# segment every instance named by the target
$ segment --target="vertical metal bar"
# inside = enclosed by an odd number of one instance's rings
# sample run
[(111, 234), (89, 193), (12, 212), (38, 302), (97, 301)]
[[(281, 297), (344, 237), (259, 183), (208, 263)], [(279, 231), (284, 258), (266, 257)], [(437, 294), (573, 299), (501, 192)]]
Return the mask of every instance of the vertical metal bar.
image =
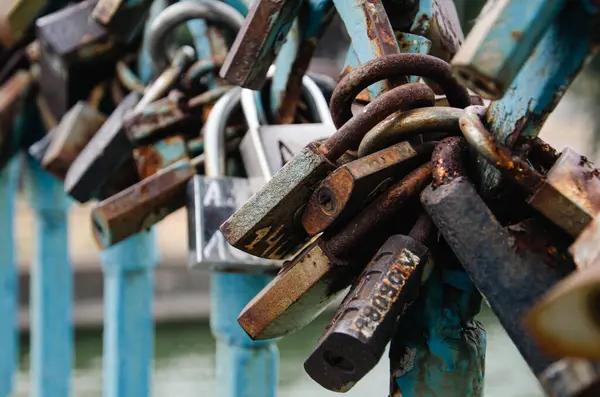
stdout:
[(31, 350), (32, 362), (31, 366), (33, 397), (56, 397), (69, 395), (73, 356), (72, 299), (72, 270), (68, 250), (68, 241), (67, 224), (69, 202), (64, 193), (63, 183), (48, 174), (34, 160), (28, 159), (26, 191), (29, 204), (36, 214), (36, 233), (35, 254), (31, 269)]
[[(246, 305), (273, 277), (265, 275), (252, 275), (214, 272), (211, 276), (211, 305), (210, 320), (211, 330), (217, 342), (216, 363), (216, 397), (275, 397), (277, 389), (279, 354), (275, 341), (252, 341), (237, 322), (238, 315)], [(224, 163), (219, 158), (222, 152), (219, 148), (224, 141), (222, 137), (206, 132), (205, 137), (207, 163), (213, 162), (216, 166), (206, 168), (208, 177), (218, 177), (225, 175)], [(225, 95), (219, 102), (223, 104), (240, 93), (235, 90)], [(212, 111), (221, 112), (222, 110), (217, 102)], [(210, 54), (211, 48), (206, 48), (201, 50)], [(214, 152), (208, 149), (212, 147), (218, 147)], [(220, 130), (218, 134), (223, 134), (225, 130)]]
[[(104, 279), (103, 381), (103, 396), (108, 397), (149, 397), (154, 347), (154, 326), (152, 306), (154, 285), (153, 272), (159, 261), (159, 254), (154, 227), (148, 231), (139, 233), (118, 244), (103, 251), (101, 257)], [(147, 29), (151, 21), (169, 4), (164, 0), (155, 0), (150, 10), (138, 63), (138, 73), (142, 82), (147, 85), (154, 73), (153, 64), (147, 50), (146, 39)]]
[(250, 275), (226, 273), (213, 273), (211, 279), (211, 330), (217, 341), (216, 397), (276, 397), (278, 374), (279, 354), (275, 341), (252, 341), (237, 322), (238, 315), (250, 300), (270, 281), (271, 277), (264, 275)]
[(12, 394), (14, 376), (17, 370), (18, 354), (18, 279), (14, 245), (14, 220), (15, 198), (17, 189), (18, 173), (18, 160), (13, 160), (0, 172), (0, 212), (3, 226), (0, 230), (0, 252), (2, 256), (2, 262), (0, 266), (0, 318), (2, 318), (2, 325), (0, 329), (0, 345), (2, 349), (0, 356), (0, 395), (7, 396)]
[(153, 293), (153, 271), (159, 261), (159, 255), (156, 246), (156, 237), (154, 231), (150, 230), (133, 236), (122, 242), (102, 252), (101, 257), (105, 287), (104, 325), (103, 346), (104, 350), (103, 369), (104, 387), (103, 396), (108, 397), (146, 397), (150, 395), (150, 384), (154, 347), (154, 325), (152, 309)]

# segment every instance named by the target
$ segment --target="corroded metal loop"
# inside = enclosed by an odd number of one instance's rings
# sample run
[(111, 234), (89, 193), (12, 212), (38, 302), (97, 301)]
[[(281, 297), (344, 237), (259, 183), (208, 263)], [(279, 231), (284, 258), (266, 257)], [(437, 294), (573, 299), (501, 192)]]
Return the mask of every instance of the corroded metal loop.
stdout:
[(166, 50), (165, 41), (169, 33), (177, 26), (189, 20), (196, 19), (204, 19), (210, 22), (219, 23), (223, 24), (236, 33), (242, 25), (244, 20), (243, 16), (234, 8), (220, 1), (203, 1), (202, 3), (180, 2), (174, 4), (168, 7), (156, 17), (150, 25), (148, 37), (148, 47), (151, 58), (157, 68), (161, 69), (166, 67), (170, 62), (170, 58)]
[(339, 157), (347, 150), (357, 148), (365, 134), (392, 113), (396, 111), (405, 111), (414, 108), (432, 106), (435, 100), (435, 94), (427, 85), (420, 83), (410, 83), (395, 88), (383, 94), (366, 106), (362, 112), (353, 117), (321, 145), (320, 150), (330, 161), (334, 161)]
[(465, 176), (463, 164), (463, 159), (467, 149), (468, 145), (464, 138), (460, 137), (450, 137), (445, 139), (436, 146), (432, 154), (433, 180), (432, 187), (436, 188), (442, 185), (448, 184), (458, 177)]
[(485, 111), (485, 107), (479, 106), (472, 106), (465, 109), (464, 114), (459, 118), (459, 122), (462, 133), (471, 146), (475, 148), (479, 154), (489, 162), (515, 181), (524, 189), (529, 193), (533, 193), (540, 187), (543, 182), (543, 177), (536, 171), (524, 160), (518, 157), (512, 155), (510, 149), (498, 143), (485, 127), (481, 119)]
[(397, 76), (412, 75), (428, 78), (436, 82), (444, 91), (451, 106), (459, 108), (465, 108), (471, 104), (468, 92), (454, 77), (448, 63), (438, 58), (423, 54), (394, 54), (380, 57), (366, 63), (347, 74), (338, 84), (330, 102), (330, 108), (336, 127), (339, 128), (352, 117), (351, 105), (357, 95), (363, 90), (375, 82)]
[(186, 89), (190, 90), (194, 88), (198, 83), (201, 78), (212, 72), (216, 72), (223, 66), (224, 57), (219, 56), (216, 57), (201, 59), (197, 61), (189, 67), (183, 79), (183, 84)]
[(380, 123), (365, 135), (360, 144), (358, 152), (360, 158), (389, 146), (409, 139), (416, 135), (427, 133), (440, 132), (445, 132), (455, 135), (461, 133), (458, 120), (464, 111), (456, 108), (435, 106), (415, 109), (402, 112), (396, 112)]

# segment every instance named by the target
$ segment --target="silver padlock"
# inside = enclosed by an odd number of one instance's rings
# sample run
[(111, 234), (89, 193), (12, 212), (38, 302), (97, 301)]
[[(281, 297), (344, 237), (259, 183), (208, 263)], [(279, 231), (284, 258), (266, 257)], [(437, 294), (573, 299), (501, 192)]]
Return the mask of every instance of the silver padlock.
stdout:
[(273, 271), (280, 268), (281, 262), (255, 257), (235, 248), (228, 243), (219, 229), (220, 225), (228, 218), (262, 186), (263, 181), (256, 178), (247, 179), (225, 176), (225, 128), (230, 114), (240, 104), (241, 88), (236, 87), (223, 96), (214, 106), (207, 120), (204, 131), (205, 155), (205, 175), (195, 175), (189, 183), (187, 203), (189, 242), (189, 265), (194, 268), (209, 271), (231, 271), (251, 273), (259, 273)]
[(319, 123), (301, 124), (261, 125), (259, 119), (259, 108), (256, 92), (248, 89), (243, 90), (241, 96), (242, 107), (249, 130), (244, 137), (240, 146), (240, 151), (248, 177), (253, 178), (261, 178), (267, 182), (284, 164), (311, 142), (324, 139), (336, 132), (326, 99), (318, 86), (313, 79), (305, 75), (302, 80), (309, 108), (313, 110), (320, 122)]

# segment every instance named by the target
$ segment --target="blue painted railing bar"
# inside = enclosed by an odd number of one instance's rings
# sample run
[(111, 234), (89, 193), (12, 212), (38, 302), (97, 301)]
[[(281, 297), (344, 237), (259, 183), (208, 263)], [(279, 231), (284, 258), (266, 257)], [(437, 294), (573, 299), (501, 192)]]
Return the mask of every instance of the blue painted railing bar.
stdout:
[(32, 322), (31, 327), (31, 354), (32, 396), (41, 397), (57, 397), (69, 395), (73, 361), (72, 280), (72, 266), (69, 258), (67, 225), (69, 201), (65, 195), (63, 184), (45, 171), (33, 160), (28, 159), (26, 190), (28, 202), (35, 213), (36, 232), (35, 253), (31, 268), (31, 287), (30, 306)]
[(152, 308), (153, 296), (153, 271), (159, 262), (155, 232), (153, 230), (135, 235), (120, 243), (102, 252), (101, 259), (104, 276), (105, 297), (103, 346), (104, 350), (103, 366), (104, 380), (104, 397), (145, 397), (150, 395), (150, 386), (154, 347), (154, 325)]
[(13, 380), (17, 369), (18, 355), (18, 286), (17, 263), (13, 230), (15, 207), (15, 199), (17, 187), (19, 163), (17, 159), (13, 159), (0, 173), (0, 217), (2, 225), (0, 229), (0, 250), (2, 257), (0, 264), (0, 317), (2, 321), (0, 328), (0, 344), (2, 352), (0, 356), (0, 396), (9, 396), (13, 390)]
[[(154, 286), (153, 271), (159, 263), (159, 254), (154, 227), (148, 231), (137, 234), (116, 245), (101, 252), (101, 260), (104, 279), (103, 383), (103, 396), (108, 397), (146, 397), (150, 395), (150, 387), (154, 349), (154, 326), (152, 305), (153, 301)], [(155, 0), (150, 10), (150, 14), (145, 28), (144, 39), (138, 62), (138, 73), (141, 81), (146, 85), (154, 75), (153, 64), (148, 53), (145, 39), (149, 24), (167, 5), (165, 0)]]

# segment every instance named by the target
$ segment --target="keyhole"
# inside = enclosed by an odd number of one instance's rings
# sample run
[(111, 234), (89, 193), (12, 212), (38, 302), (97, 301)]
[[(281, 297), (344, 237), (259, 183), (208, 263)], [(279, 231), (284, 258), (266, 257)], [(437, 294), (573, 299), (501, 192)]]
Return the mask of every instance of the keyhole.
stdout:
[(335, 202), (333, 194), (328, 188), (323, 188), (319, 190), (317, 198), (320, 206), (323, 211), (330, 212), (334, 210), (335, 206)]
[(338, 369), (342, 372), (349, 374), (353, 374), (355, 372), (355, 368), (353, 364), (347, 359), (327, 349), (324, 353), (324, 360), (331, 366)]

